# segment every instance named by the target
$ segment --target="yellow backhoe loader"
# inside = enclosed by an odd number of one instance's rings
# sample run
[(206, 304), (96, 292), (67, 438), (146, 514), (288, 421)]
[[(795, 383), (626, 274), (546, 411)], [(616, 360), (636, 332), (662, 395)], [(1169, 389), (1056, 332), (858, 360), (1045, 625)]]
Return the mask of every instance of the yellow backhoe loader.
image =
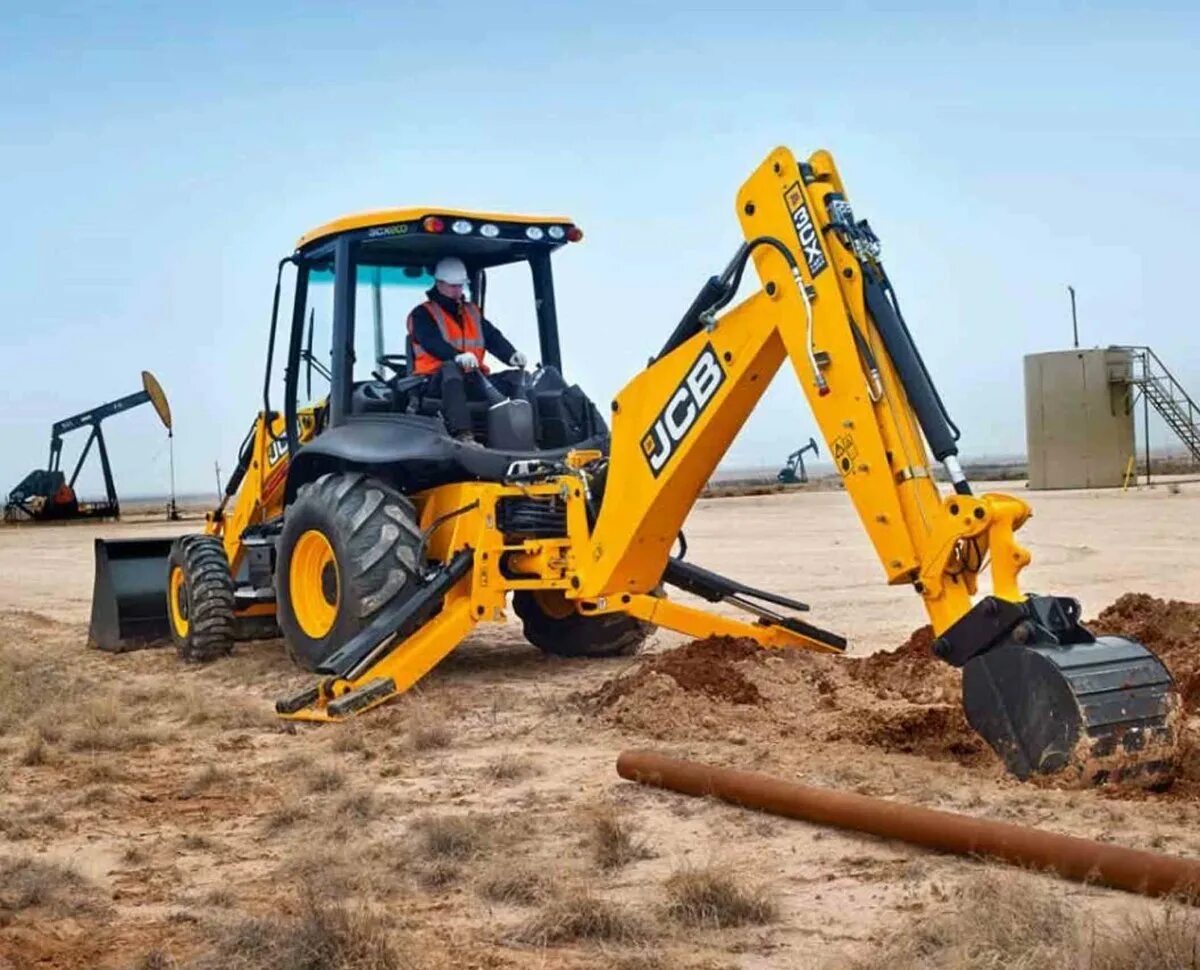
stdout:
[[(186, 658), (209, 658), (230, 648), (237, 621), (273, 613), (294, 659), (321, 677), (310, 689), (276, 703), (282, 717), (313, 721), (346, 719), (409, 689), (481, 623), (503, 622), (510, 600), (530, 642), (545, 650), (576, 657), (631, 653), (655, 624), (692, 636), (744, 636), (767, 646), (842, 652), (844, 639), (798, 618), (807, 605), (718, 575), (684, 559), (681, 528), (698, 494), (779, 368), (790, 363), (890, 584), (909, 586), (923, 600), (936, 634), (936, 656), (961, 669), (967, 718), (1018, 776), (1069, 770), (1091, 779), (1129, 770), (1160, 781), (1174, 769), (1180, 703), (1164, 664), (1134, 640), (1090, 635), (1072, 598), (1021, 593), (1017, 576), (1031, 558), (1013, 537), (1031, 512), (1017, 497), (974, 493), (958, 462), (957, 432), (919, 354), (881, 260), (881, 244), (868, 223), (855, 217), (832, 157), (821, 150), (802, 162), (780, 147), (744, 183), (735, 203), (745, 240), (723, 271), (706, 282), (656, 355), (610, 402), (611, 432), (595, 406), (562, 377), (550, 255), (583, 235), (571, 220), (429, 209), (392, 210), (345, 218), (306, 234), (280, 266), (296, 274), (281, 415), (266, 400), (229, 491), (236, 503), (209, 516), (207, 535), (176, 540), (161, 567), (170, 632)], [(519, 379), (514, 397), (472, 404), (475, 442), (448, 435), (430, 379), (410, 372), (411, 350), (394, 352), (436, 259), (460, 257), (469, 269), (471, 300), (484, 306), (488, 280), (515, 265), (529, 268), (542, 367)], [(745, 611), (741, 620), (671, 600), (671, 587)], [(331, 328), (327, 365), (313, 351), (314, 322), (327, 311)], [(731, 308), (750, 263), (762, 286)], [(280, 289), (278, 281), (265, 388), (270, 387)], [(383, 327), (383, 304), (399, 297), (403, 309)], [(944, 469), (951, 490), (941, 493), (928, 452)], [(327, 394), (311, 393), (313, 367), (329, 382)], [(990, 562), (991, 593), (977, 598), (978, 581)], [(120, 642), (111, 623), (96, 639)]]

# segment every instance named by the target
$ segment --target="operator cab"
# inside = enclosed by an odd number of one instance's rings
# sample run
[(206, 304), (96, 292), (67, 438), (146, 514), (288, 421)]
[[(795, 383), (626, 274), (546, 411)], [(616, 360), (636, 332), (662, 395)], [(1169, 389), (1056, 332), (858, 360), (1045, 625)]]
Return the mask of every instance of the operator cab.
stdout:
[[(568, 218), (503, 215), (442, 209), (383, 210), (344, 218), (302, 235), (293, 254), (279, 264), (295, 266), (295, 285), (284, 389), (288, 447), (293, 459), (287, 493), (326, 471), (389, 466), (398, 488), (410, 493), (454, 481), (507, 479), (518, 469), (554, 465), (572, 448), (607, 450), (608, 434), (603, 419), (581, 390), (563, 378), (550, 255), (583, 234)], [(467, 297), (487, 315), (489, 280), (507, 296), (524, 295), (527, 311), (521, 314), (519, 297), (501, 308), (496, 322), (513, 340), (532, 349), (527, 318), (536, 323), (538, 364), (529, 374), (513, 375), (517, 390), (510, 399), (469, 402), (474, 443), (451, 439), (442, 417), (442, 402), (430, 377), (412, 373), (413, 358), (407, 323), (409, 312), (426, 300), (437, 261), (450, 255), (463, 261), (468, 271)], [(300, 448), (296, 420), (304, 402), (318, 407), (318, 436)], [(276, 324), (272, 321), (272, 354)]]

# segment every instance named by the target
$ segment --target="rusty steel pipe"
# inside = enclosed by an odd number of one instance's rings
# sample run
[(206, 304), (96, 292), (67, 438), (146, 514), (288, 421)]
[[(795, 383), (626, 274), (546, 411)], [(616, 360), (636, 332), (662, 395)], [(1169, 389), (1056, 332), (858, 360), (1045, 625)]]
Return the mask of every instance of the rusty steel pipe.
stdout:
[(624, 751), (617, 758), (617, 772), (624, 779), (700, 797), (711, 796), (742, 807), (897, 840), (955, 854), (974, 855), (1055, 873), (1066, 879), (1102, 885), (1152, 896), (1200, 891), (1200, 861), (1126, 848), (1007, 823), (997, 822), (860, 795), (793, 783), (761, 773), (719, 768), (667, 757), (650, 751)]

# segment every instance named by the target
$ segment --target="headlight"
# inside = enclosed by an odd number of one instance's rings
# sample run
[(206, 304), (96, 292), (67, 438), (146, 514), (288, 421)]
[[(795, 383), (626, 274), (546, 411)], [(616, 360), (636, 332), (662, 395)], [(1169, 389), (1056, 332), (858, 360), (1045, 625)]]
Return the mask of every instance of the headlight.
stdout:
[(544, 236), (544, 232), (540, 227), (534, 226), (528, 226), (525, 232), (528, 239), (535, 241), (541, 240)]
[(481, 235), (487, 238), (496, 238), (499, 234), (499, 230), (497, 226), (493, 224), (482, 224), (479, 231)]
[(563, 227), (555, 225), (548, 228), (548, 234), (552, 240), (562, 240), (565, 236), (565, 231)]
[(472, 223), (466, 220), (460, 219), (454, 221), (451, 227), (454, 233), (461, 235), (469, 234), (473, 228)]

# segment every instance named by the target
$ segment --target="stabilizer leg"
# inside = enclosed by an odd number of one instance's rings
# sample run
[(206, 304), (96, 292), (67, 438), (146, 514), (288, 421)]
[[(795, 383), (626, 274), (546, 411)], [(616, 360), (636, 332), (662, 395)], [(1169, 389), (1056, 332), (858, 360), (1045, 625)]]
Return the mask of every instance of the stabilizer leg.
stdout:
[(452, 596), (440, 613), (410, 636), (397, 644), (359, 674), (351, 678), (330, 677), (292, 697), (276, 702), (276, 713), (285, 719), (320, 722), (341, 721), (371, 709), (408, 690), (455, 648), (469, 633), (477, 622), (468, 592), (463, 592)]

